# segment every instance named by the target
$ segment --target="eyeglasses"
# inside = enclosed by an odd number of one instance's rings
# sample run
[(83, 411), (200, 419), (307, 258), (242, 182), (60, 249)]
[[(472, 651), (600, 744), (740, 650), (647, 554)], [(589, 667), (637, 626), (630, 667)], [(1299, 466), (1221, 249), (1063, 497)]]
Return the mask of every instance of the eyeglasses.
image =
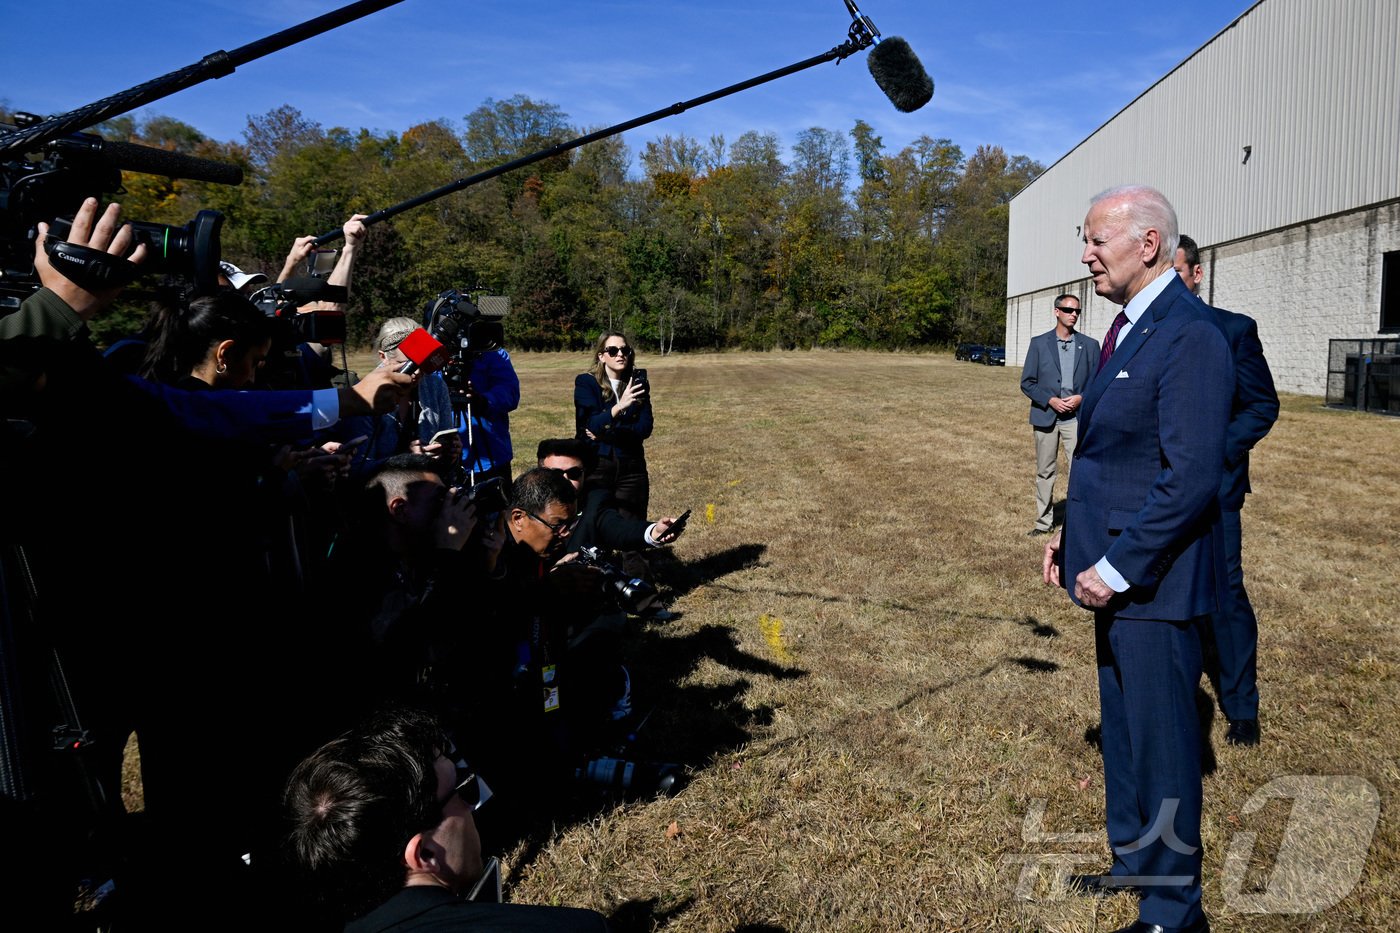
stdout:
[(571, 481), (581, 481), (584, 475), (582, 466), (578, 466), (565, 469), (553, 468), (553, 471), (561, 475), (565, 478)]
[(1055, 310), (1058, 312), (1068, 314), (1079, 314), (1081, 309), (1077, 308), (1056, 307)]
[(623, 347), (609, 346), (604, 348), (602, 352), (609, 357), (616, 357), (620, 355), (629, 357), (633, 355), (632, 348), (624, 346)]
[(552, 535), (559, 537), (565, 537), (570, 534), (579, 521), (578, 515), (571, 519), (557, 523), (550, 523), (534, 513), (527, 510), (526, 514), (533, 519), (546, 527), (550, 529)]

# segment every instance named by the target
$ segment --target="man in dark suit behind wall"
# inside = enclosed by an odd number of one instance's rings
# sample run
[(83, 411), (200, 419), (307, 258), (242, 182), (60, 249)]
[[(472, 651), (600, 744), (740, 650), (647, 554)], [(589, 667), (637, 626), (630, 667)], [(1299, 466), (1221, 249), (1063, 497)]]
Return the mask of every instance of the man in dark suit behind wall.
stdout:
[[(1245, 588), (1242, 569), (1241, 511), (1249, 491), (1249, 451), (1271, 430), (1279, 415), (1279, 402), (1254, 318), (1212, 307), (1230, 347), (1235, 366), (1236, 380), (1225, 450), (1224, 476), (1219, 493), (1223, 570), (1218, 581), (1221, 603), (1211, 622), (1219, 669), (1210, 671), (1221, 709), (1230, 723), (1225, 740), (1232, 745), (1257, 745), (1259, 741), (1258, 707), (1259, 703), (1256, 674), (1258, 624)], [(1174, 268), (1192, 293), (1198, 295), (1203, 276), (1198, 247), (1192, 237), (1181, 235), (1175, 255)]]
[(1084, 393), (1065, 524), (1046, 546), (1042, 572), (1047, 583), (1065, 586), (1076, 604), (1095, 612), (1108, 837), (1114, 853), (1110, 873), (1072, 878), (1072, 886), (1087, 893), (1133, 887), (1142, 892), (1138, 921), (1118, 933), (1201, 933), (1210, 929), (1201, 905), (1201, 812), (1200, 735), (1194, 697), (1201, 673), (1200, 624), (1215, 608), (1217, 498), (1235, 378), (1229, 348), (1210, 310), (1188, 291), (1172, 267), (1178, 235), (1175, 211), (1160, 192), (1142, 185), (1111, 189), (1095, 198), (1083, 225), (1084, 255), (1097, 294), (1123, 307), (1103, 341), (1099, 370)]

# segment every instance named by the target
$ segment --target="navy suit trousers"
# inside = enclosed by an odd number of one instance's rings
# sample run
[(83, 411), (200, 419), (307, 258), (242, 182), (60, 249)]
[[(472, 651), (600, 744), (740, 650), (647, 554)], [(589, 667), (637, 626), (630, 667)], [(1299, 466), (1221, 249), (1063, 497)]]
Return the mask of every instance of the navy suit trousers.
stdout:
[(1143, 889), (1140, 920), (1170, 927), (1191, 925), (1202, 915), (1200, 826), (1202, 803), (1200, 732), (1194, 697), (1203, 670), (1199, 622), (1115, 619), (1111, 611), (1096, 612), (1096, 648), (1100, 695), (1108, 839), (1115, 853), (1112, 874)]
[(1226, 717), (1232, 720), (1257, 719), (1259, 699), (1256, 675), (1258, 629), (1256, 617), (1245, 589), (1242, 568), (1241, 512), (1237, 510), (1226, 510), (1221, 512), (1222, 554), (1224, 565), (1219, 598), (1220, 610), (1212, 616), (1212, 629), (1218, 657), (1219, 669), (1211, 672), (1220, 706)]

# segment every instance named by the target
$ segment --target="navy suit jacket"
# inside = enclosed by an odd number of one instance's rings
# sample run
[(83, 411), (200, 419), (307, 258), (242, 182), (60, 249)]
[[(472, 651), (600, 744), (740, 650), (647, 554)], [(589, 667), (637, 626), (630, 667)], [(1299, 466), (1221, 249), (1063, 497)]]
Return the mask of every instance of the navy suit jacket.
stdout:
[(1218, 325), (1228, 341), (1234, 362), (1236, 377), (1231, 416), (1227, 432), (1223, 478), (1219, 493), (1220, 507), (1225, 510), (1237, 511), (1242, 508), (1246, 494), (1251, 491), (1248, 472), (1249, 453), (1255, 444), (1269, 433), (1279, 414), (1279, 402), (1268, 364), (1264, 356), (1255, 320), (1246, 315), (1214, 308)]
[[(1033, 426), (1044, 428), (1053, 427), (1059, 416), (1049, 405), (1050, 399), (1059, 395), (1061, 384), (1060, 352), (1056, 332), (1052, 330), (1034, 337), (1030, 342), (1022, 373), (1021, 390), (1031, 401), (1030, 422)], [(1072, 336), (1075, 348), (1073, 383), (1074, 394), (1082, 394), (1096, 371), (1100, 349), (1098, 341), (1076, 331)]]
[(1235, 377), (1230, 351), (1213, 314), (1175, 276), (1145, 311), (1085, 392), (1079, 418), (1079, 437), (1070, 478), (1062, 548), (1062, 578), (1073, 599), (1074, 579), (1104, 556), (1132, 586), (1113, 598), (1108, 608), (1116, 617), (1184, 621), (1216, 610), (1213, 536)]

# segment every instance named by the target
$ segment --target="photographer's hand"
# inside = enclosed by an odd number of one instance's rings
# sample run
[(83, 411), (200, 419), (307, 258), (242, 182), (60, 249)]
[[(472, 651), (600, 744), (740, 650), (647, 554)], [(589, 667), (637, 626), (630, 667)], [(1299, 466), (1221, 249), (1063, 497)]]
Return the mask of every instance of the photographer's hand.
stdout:
[(460, 551), (466, 544), (476, 524), (476, 504), (464, 496), (458, 496), (459, 490), (450, 490), (444, 501), (434, 526), (435, 543), (438, 548)]
[[(138, 265), (147, 257), (146, 245), (140, 244), (132, 251), (133, 235), (130, 225), (120, 223), (121, 208), (117, 202), (110, 203), (99, 219), (97, 213), (99, 204), (96, 198), (87, 198), (74, 217), (66, 242), (125, 258)], [(41, 222), (37, 226), (34, 266), (42, 284), (64, 301), (84, 322), (88, 322), (117, 297), (121, 290), (120, 286), (95, 292), (83, 288), (52, 267), (43, 244), (49, 232), (49, 225)]]

